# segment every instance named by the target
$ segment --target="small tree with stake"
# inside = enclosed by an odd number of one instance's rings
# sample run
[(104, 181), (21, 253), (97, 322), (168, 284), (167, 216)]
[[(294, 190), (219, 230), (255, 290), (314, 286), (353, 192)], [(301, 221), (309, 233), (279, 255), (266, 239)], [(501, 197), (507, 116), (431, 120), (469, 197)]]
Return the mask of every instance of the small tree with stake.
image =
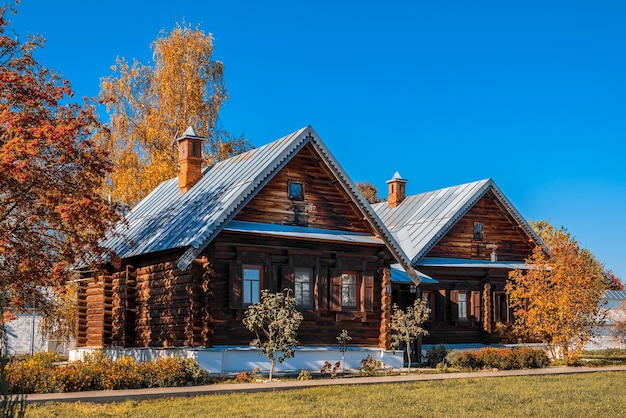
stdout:
[(260, 302), (249, 306), (242, 321), (247, 328), (257, 336), (249, 345), (260, 349), (263, 355), (267, 356), (271, 363), (269, 375), (269, 380), (272, 380), (276, 359), (281, 363), (287, 358), (295, 357), (295, 348), (299, 343), (296, 338), (298, 328), (303, 318), (302, 314), (296, 310), (296, 301), (287, 289), (283, 292), (271, 293), (267, 290), (262, 291)]
[(336, 337), (336, 338), (340, 345), (340, 350), (342, 358), (342, 370), (344, 374), (345, 372), (345, 354), (347, 350), (349, 342), (353, 339), (348, 335), (348, 330), (343, 329), (339, 336)]
[(408, 372), (411, 373), (411, 365), (410, 348), (412, 343), (418, 338), (423, 335), (428, 335), (428, 332), (420, 326), (427, 320), (431, 310), (427, 306), (426, 301), (418, 298), (415, 301), (413, 306), (410, 306), (404, 311), (394, 304), (393, 307), (393, 313), (391, 317), (390, 327), (392, 334), (392, 349), (397, 350), (403, 342), (405, 344), (408, 363)]

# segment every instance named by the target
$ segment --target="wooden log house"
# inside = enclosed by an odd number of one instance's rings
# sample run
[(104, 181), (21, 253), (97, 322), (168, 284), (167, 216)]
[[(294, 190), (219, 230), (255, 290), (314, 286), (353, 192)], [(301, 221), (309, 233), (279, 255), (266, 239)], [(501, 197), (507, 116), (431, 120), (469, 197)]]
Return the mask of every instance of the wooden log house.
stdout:
[(133, 209), (105, 243), (121, 257), (121, 267), (104, 266), (99, 273), (84, 273), (79, 295), (78, 347), (212, 347), (218, 345), (247, 345), (254, 336), (243, 326), (242, 319), (247, 306), (259, 301), (261, 289), (291, 291), (304, 318), (297, 337), (303, 345), (337, 345), (336, 338), (344, 328), (349, 331), (353, 344), (389, 349), (390, 285), (390, 265), (397, 262), (410, 274), (415, 285), (419, 284), (419, 277), (408, 264), (409, 260), (312, 128), (307, 127), (272, 143), (202, 169), (201, 139), (189, 128), (179, 140), (180, 170), (179, 177), (162, 183)]
[(499, 341), (500, 336), (496, 329), (496, 323), (510, 324), (513, 320), (504, 287), (510, 271), (517, 268), (526, 268), (524, 262), (541, 241), (518, 211), (493, 181), (488, 179), (406, 197), (406, 181), (397, 173), (388, 181), (389, 195), (388, 201), (375, 204), (373, 208), (402, 247), (412, 266), (424, 276), (435, 280), (423, 280), (418, 289), (407, 284), (397, 283), (393, 285), (393, 300), (402, 307), (411, 304), (419, 295), (427, 300), (431, 310), (430, 320), (424, 326), (430, 332), (422, 341), (427, 344), (440, 344), (492, 343)]

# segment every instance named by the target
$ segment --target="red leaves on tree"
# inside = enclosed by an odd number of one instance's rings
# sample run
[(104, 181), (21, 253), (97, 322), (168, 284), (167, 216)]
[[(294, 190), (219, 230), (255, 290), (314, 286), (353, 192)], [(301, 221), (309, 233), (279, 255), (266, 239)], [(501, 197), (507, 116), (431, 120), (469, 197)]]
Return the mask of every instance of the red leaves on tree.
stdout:
[[(36, 301), (41, 294), (41, 286), (58, 286), (66, 277), (69, 267), (79, 260), (94, 260), (106, 251), (99, 246), (99, 241), (112, 224), (118, 220), (118, 209), (104, 200), (101, 192), (103, 183), (113, 167), (108, 155), (102, 147), (93, 140), (93, 133), (103, 129), (91, 104), (68, 103), (72, 93), (68, 82), (52, 71), (42, 67), (32, 56), (32, 51), (43, 46), (42, 38), (32, 38), (24, 43), (5, 35), (7, 7), (0, 8), (0, 287), (9, 291), (12, 304), (20, 305)], [(6, 309), (8, 301), (2, 300), (1, 305)]]

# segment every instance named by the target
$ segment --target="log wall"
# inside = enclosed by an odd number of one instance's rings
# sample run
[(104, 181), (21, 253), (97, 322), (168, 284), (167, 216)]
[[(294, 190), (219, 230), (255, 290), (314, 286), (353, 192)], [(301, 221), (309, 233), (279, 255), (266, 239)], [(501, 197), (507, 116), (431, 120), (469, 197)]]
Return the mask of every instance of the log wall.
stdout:
[[(429, 331), (429, 335), (423, 337), (423, 343), (428, 344), (493, 343), (498, 342), (500, 337), (495, 328), (493, 300), (495, 291), (503, 291), (510, 270), (503, 269), (425, 267), (421, 266), (418, 270), (438, 280), (438, 284), (423, 284), (419, 286), (422, 291), (435, 291), (435, 302), (433, 320), (427, 321), (424, 327)], [(478, 317), (478, 319), (472, 318), (466, 321), (460, 321), (454, 317), (455, 305), (456, 303), (454, 293), (459, 291), (468, 292), (472, 297), (467, 302), (470, 307), (470, 315)]]
[(77, 346), (105, 346), (110, 344), (112, 335), (113, 299), (112, 279), (110, 275), (101, 274), (92, 278), (79, 282), (78, 298), (77, 305), (78, 316), (77, 333)]
[[(336, 338), (345, 328), (353, 338), (352, 343), (356, 345), (378, 346), (380, 342), (381, 321), (382, 277), (389, 256), (384, 246), (357, 246), (350, 244), (338, 244), (307, 242), (264, 237), (253, 238), (247, 237), (246, 245), (241, 245), (242, 237), (234, 233), (223, 233), (207, 250), (206, 257), (210, 261), (213, 272), (211, 282), (213, 286), (211, 306), (213, 310), (214, 326), (214, 345), (247, 345), (254, 335), (244, 327), (242, 321), (246, 308), (231, 309), (229, 305), (229, 270), (232, 264), (238, 261), (253, 264), (263, 264), (268, 272), (274, 270), (281, 275), (285, 268), (310, 265), (298, 265), (299, 260), (314, 259), (315, 291), (315, 305), (312, 309), (302, 310), (304, 320), (298, 332), (298, 339), (302, 345), (338, 344)], [(375, 273), (373, 287), (374, 291), (372, 312), (361, 309), (349, 311), (332, 311), (328, 302), (320, 302), (321, 293), (330, 294), (330, 271), (338, 268), (362, 272), (371, 271)], [(264, 288), (270, 286), (267, 279)], [(387, 342), (386, 337), (381, 341)]]

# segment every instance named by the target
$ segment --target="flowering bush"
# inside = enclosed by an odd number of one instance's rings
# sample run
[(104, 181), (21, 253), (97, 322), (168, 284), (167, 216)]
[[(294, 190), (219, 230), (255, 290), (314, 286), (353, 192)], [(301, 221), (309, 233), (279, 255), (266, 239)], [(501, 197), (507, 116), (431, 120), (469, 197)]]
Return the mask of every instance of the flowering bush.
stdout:
[(160, 358), (153, 362), (138, 363), (132, 357), (121, 357), (115, 361), (106, 357), (102, 350), (88, 355), (81, 361), (77, 361), (66, 364), (58, 364), (58, 356), (50, 354), (37, 354), (30, 357), (17, 358), (5, 366), (8, 383), (13, 393), (41, 393), (140, 388), (182, 386), (190, 384), (200, 384), (208, 382), (208, 373), (200, 369), (195, 359), (172, 357)]

